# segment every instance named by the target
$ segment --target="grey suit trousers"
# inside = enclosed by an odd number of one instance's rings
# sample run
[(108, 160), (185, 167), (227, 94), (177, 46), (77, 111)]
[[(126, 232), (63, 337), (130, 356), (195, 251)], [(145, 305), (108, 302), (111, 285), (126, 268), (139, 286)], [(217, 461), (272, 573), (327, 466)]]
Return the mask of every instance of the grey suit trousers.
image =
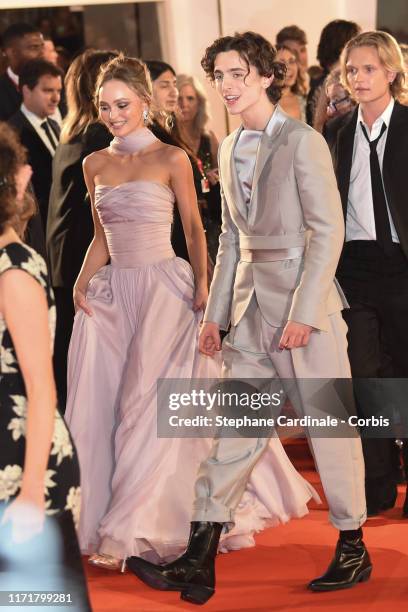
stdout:
[[(291, 350), (279, 350), (278, 345), (283, 329), (270, 326), (262, 316), (254, 294), (245, 313), (236, 327), (232, 327), (223, 344), (223, 377), (241, 379), (300, 379), (297, 387), (298, 398), (289, 397), (300, 416), (322, 417), (327, 415), (339, 400), (338, 396), (330, 386), (324, 392), (325, 406), (319, 407), (315, 394), (311, 402), (311, 391), (315, 379), (350, 378), (350, 368), (347, 354), (346, 327), (340, 311), (329, 316), (330, 327), (327, 332), (313, 331), (307, 346)], [(252, 470), (264, 451), (268, 442), (268, 438), (236, 438), (220, 437), (215, 439), (210, 456), (201, 464), (195, 488), (196, 496), (192, 521), (208, 521), (225, 523), (229, 529), (234, 523), (234, 511), (240, 501)], [(318, 437), (308, 430), (308, 438), (328, 503), (330, 521), (339, 530), (357, 529), (366, 520), (366, 508), (364, 482), (364, 464), (360, 439), (354, 429), (346, 424), (339, 433), (342, 437)], [(313, 379), (305, 384), (303, 389), (301, 379)]]

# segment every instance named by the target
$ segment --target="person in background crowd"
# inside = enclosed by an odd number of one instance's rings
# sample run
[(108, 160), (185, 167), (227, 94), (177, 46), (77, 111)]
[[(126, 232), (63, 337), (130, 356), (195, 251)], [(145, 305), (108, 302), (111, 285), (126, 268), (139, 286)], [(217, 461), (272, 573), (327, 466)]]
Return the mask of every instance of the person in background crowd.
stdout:
[(217, 255), (221, 225), (221, 205), (218, 172), (218, 141), (214, 133), (206, 127), (209, 120), (208, 103), (203, 87), (197, 79), (188, 75), (181, 74), (177, 76), (177, 85), (179, 93), (178, 104), (180, 113), (176, 116), (175, 131), (180, 141), (192, 156), (199, 171), (198, 182), (196, 179), (196, 189), (202, 213), (204, 225), (206, 230), (207, 246), (213, 264)]
[(277, 45), (277, 60), (285, 64), (286, 68), (286, 73), (284, 85), (279, 103), (283, 110), (291, 117), (304, 121), (306, 120), (306, 97), (307, 93), (305, 80), (303, 75), (299, 68), (299, 64), (297, 52), (283, 45)]
[[(31, 174), (30, 167), (25, 164), (24, 151), (12, 129), (4, 123), (0, 123), (0, 314), (1, 332), (0, 371), (0, 540), (2, 552), (0, 556), (1, 572), (9, 572), (16, 581), (16, 567), (28, 574), (19, 590), (28, 588), (27, 577), (32, 590), (44, 590), (65, 591), (71, 594), (73, 609), (80, 611), (91, 610), (74, 526), (79, 520), (80, 503), (79, 470), (76, 453), (65, 424), (56, 407), (56, 394), (52, 371), (51, 349), (55, 320), (55, 311), (52, 294), (48, 284), (46, 264), (36, 252), (24, 244), (16, 228), (21, 232), (33, 209), (23, 197)], [(56, 530), (59, 546), (54, 557), (49, 533), (52, 528)], [(32, 548), (38, 547), (34, 558)], [(12, 556), (17, 554), (18, 564)]]
[(52, 161), (59, 141), (60, 131), (58, 124), (51, 118), (59, 104), (62, 85), (62, 72), (57, 66), (43, 59), (36, 59), (26, 63), (20, 74), (19, 85), (24, 99), (20, 109), (9, 119), (9, 123), (17, 130), (21, 142), (28, 151), (28, 159), (33, 171), (32, 184), (39, 207), (45, 236), (49, 198), (52, 176)]
[(44, 43), (43, 36), (37, 27), (23, 23), (19, 23), (9, 26), (2, 35), (2, 50), (7, 60), (7, 66), (6, 73), (0, 76), (0, 120), (7, 120), (15, 113), (19, 110), (22, 100), (21, 92), (19, 88), (19, 75), (26, 62), (30, 60), (42, 57), (44, 48)]
[(87, 50), (76, 58), (72, 63), (65, 78), (65, 87), (67, 96), (68, 112), (64, 122), (59, 145), (54, 156), (52, 183), (49, 201), (46, 237), (51, 281), (55, 296), (57, 315), (54, 355), (54, 370), (60, 407), (64, 410), (66, 401), (66, 386), (67, 356), (74, 318), (74, 309), (72, 299), (72, 290), (93, 235), (93, 226), (90, 202), (83, 176), (82, 163), (85, 157), (94, 151), (104, 148), (109, 145), (112, 137), (106, 127), (98, 121), (98, 115), (92, 99), (94, 87), (99, 70), (102, 65), (117, 55), (114, 51)]
[(279, 31), (276, 37), (276, 46), (284, 46), (297, 53), (299, 68), (302, 75), (304, 84), (307, 89), (309, 84), (308, 72), (309, 66), (308, 67), (307, 37), (305, 31), (295, 25), (285, 27)]
[[(178, 104), (178, 92), (176, 80), (176, 74), (172, 66), (160, 60), (147, 60), (146, 62), (152, 81), (152, 96), (153, 101), (151, 113), (152, 117), (150, 128), (157, 138), (166, 144), (182, 147), (173, 131), (174, 125), (174, 119)], [(171, 239), (173, 248), (177, 256), (189, 261), (188, 251), (183, 228), (177, 202), (174, 210), (174, 214)]]
[[(348, 327), (348, 349), (353, 378), (358, 379), (408, 377), (408, 223), (406, 199), (406, 172), (408, 161), (408, 108), (398, 103), (398, 98), (406, 94), (405, 69), (401, 52), (396, 40), (387, 32), (364, 32), (348, 42), (342, 55), (341, 65), (342, 83), (348, 89), (358, 105), (347, 124), (339, 131), (336, 150), (336, 173), (346, 221), (345, 243), (337, 274), (350, 306), (343, 314)], [(366, 494), (368, 514), (374, 516), (395, 505), (397, 494), (395, 461), (396, 447), (391, 433), (390, 437), (362, 437), (366, 471)], [(360, 415), (365, 418), (382, 415), (390, 405), (401, 403), (396, 383), (386, 386), (377, 381), (375, 394), (371, 393), (372, 381), (360, 381), (355, 387)], [(406, 413), (406, 396), (404, 396), (401, 414), (403, 420)], [(408, 473), (408, 452), (404, 444), (405, 468)], [(408, 495), (404, 504), (404, 516), (408, 516)], [(384, 403), (382, 388), (387, 396)]]
[(307, 123), (314, 127), (315, 111), (318, 101), (320, 95), (326, 96), (323, 88), (324, 82), (330, 71), (334, 69), (342, 51), (346, 43), (352, 38), (360, 32), (361, 28), (355, 22), (343, 20), (335, 20), (328, 23), (322, 30), (317, 51), (317, 58), (322, 69), (321, 75), (316, 79), (311, 81), (306, 106), (306, 115)]
[(43, 58), (53, 64), (58, 65), (58, 53), (56, 49), (53, 41), (51, 37), (44, 35)]
[(161, 126), (165, 132), (164, 137), (168, 134), (172, 127), (172, 121), (178, 105), (178, 94), (176, 74), (172, 66), (165, 62), (158, 60), (147, 60), (146, 64), (148, 67), (152, 82), (153, 100), (154, 104), (152, 109), (153, 127), (157, 125)]
[(349, 115), (355, 107), (355, 102), (351, 97), (349, 91), (342, 85), (340, 77), (341, 73), (340, 66), (330, 72), (325, 81), (322, 93), (319, 98), (315, 113), (315, 128), (322, 133), (332, 153), (333, 153), (336, 145), (338, 130), (350, 119)]

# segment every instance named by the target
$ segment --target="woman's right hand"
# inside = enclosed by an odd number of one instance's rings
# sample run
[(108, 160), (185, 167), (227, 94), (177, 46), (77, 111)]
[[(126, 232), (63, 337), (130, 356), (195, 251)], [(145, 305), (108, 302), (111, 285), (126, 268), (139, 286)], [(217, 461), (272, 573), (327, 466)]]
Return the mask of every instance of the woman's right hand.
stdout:
[(75, 312), (76, 312), (80, 309), (84, 311), (88, 316), (92, 316), (93, 312), (89, 306), (86, 297), (86, 292), (80, 288), (74, 285), (73, 293), (73, 297)]

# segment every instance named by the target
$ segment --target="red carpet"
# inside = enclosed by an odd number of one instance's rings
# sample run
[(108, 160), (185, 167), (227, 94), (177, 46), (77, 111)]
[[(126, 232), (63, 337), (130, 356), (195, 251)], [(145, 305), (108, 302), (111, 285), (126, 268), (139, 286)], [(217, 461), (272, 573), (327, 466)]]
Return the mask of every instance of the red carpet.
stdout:
[[(251, 549), (220, 555), (217, 559), (217, 591), (213, 598), (202, 608), (209, 612), (232, 611), (236, 612), (309, 611), (332, 612), (383, 612), (394, 608), (402, 611), (408, 609), (408, 520), (400, 519), (405, 487), (400, 487), (396, 508), (368, 521), (365, 527), (365, 540), (369, 548), (374, 567), (371, 580), (350, 590), (331, 593), (310, 593), (305, 587), (306, 582), (325, 570), (332, 556), (337, 534), (328, 522), (327, 507), (310, 504), (311, 512), (307, 517), (263, 532), (257, 537), (257, 546)], [(168, 612), (178, 610), (194, 610), (200, 607), (181, 602), (178, 593), (154, 591), (145, 586), (130, 573), (122, 575), (86, 566), (92, 603), (94, 612), (113, 611)], [(295, 465), (312, 484), (321, 492), (320, 483), (305, 445), (301, 442), (293, 442), (286, 448)]]

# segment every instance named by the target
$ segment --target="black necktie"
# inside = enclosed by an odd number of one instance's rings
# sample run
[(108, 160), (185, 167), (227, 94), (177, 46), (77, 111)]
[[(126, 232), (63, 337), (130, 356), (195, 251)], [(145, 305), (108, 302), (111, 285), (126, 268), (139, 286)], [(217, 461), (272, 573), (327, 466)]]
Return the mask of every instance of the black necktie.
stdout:
[(376, 239), (378, 244), (386, 255), (391, 255), (393, 251), (393, 244), (390, 224), (380, 165), (376, 148), (379, 141), (386, 129), (386, 124), (383, 123), (379, 136), (374, 140), (370, 142), (366, 129), (361, 121), (360, 123), (363, 133), (369, 144), (370, 150), (370, 164), (371, 182), (373, 205), (376, 233)]
[(50, 125), (46, 119), (41, 125), (41, 127), (45, 132), (48, 139), (52, 147), (53, 151), (55, 151), (57, 146), (57, 138), (55, 134), (51, 128)]

